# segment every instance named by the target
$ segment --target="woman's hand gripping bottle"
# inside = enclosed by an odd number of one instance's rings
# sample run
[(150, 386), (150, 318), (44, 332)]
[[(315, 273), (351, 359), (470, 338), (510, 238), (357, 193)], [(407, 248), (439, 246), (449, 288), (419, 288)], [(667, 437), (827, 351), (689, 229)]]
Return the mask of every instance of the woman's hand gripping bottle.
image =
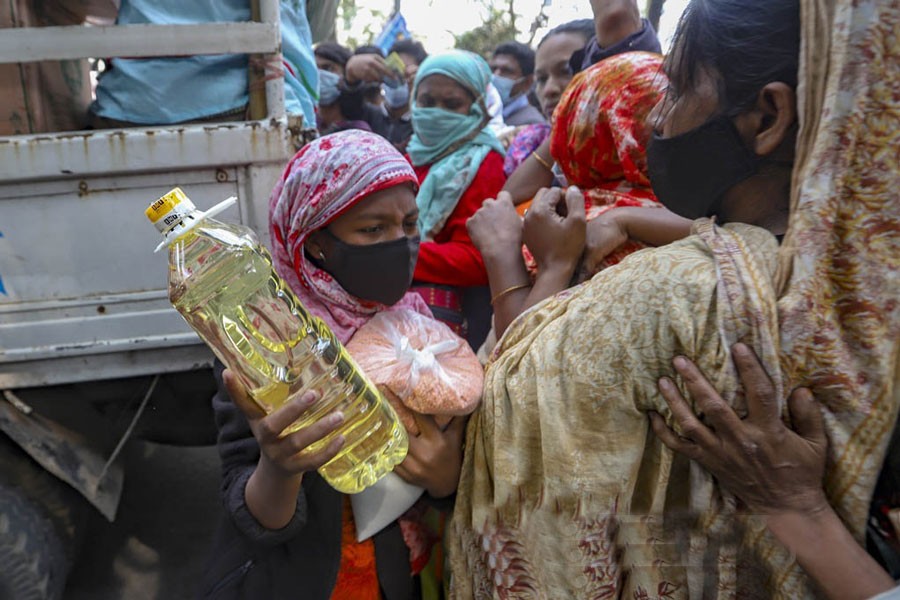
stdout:
[(374, 483), (405, 458), (408, 445), (406, 434), (393, 409), (367, 378), (324, 322), (308, 313), (274, 269), (270, 256), (252, 230), (243, 226), (223, 223), (209, 218), (234, 203), (232, 198), (205, 212), (199, 211), (178, 187), (150, 205), (145, 213), (165, 238), (160, 247), (169, 246), (169, 300), (218, 357), (241, 380), (259, 406), (269, 414), (296, 395), (310, 389), (319, 392), (320, 400), (286, 431), (290, 432), (305, 427), (336, 409), (344, 414), (344, 426), (304, 451), (312, 453), (323, 449), (338, 434), (344, 435), (345, 443), (338, 455), (318, 470), (337, 491), (355, 494)]

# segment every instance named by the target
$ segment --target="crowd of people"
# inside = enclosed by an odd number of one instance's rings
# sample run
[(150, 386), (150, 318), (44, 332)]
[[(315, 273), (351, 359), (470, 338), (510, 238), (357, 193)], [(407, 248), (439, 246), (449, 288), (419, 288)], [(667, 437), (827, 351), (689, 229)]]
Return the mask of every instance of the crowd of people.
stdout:
[[(350, 49), (329, 40), (313, 46), (303, 2), (282, 3), (286, 105), (318, 132), (290, 161), (270, 198), (270, 229), (276, 270), (308, 308), (346, 342), (379, 312), (405, 309), (440, 320), (468, 343), (486, 365), (482, 403), (469, 420), (458, 416), (443, 426), (424, 418), (396, 474), (426, 491), (423, 510), (437, 514), (437, 526), (416, 537), (400, 519), (361, 543), (354, 537), (349, 502), (315, 472), (341, 450), (341, 436), (316, 453), (302, 452), (337, 430), (344, 417), (336, 411), (307, 428), (281, 435), (317, 398), (309, 392), (266, 415), (222, 364), (215, 371), (220, 390), (213, 401), (219, 433), (225, 513), (199, 594), (211, 598), (528, 598), (864, 598), (893, 593), (891, 552), (900, 550), (890, 516), (900, 500), (888, 469), (897, 414), (896, 362), (900, 329), (896, 135), (900, 6), (896, 1), (854, 0), (809, 0), (690, 0), (668, 55), (633, 0), (591, 0), (594, 19), (569, 22), (549, 31), (534, 49), (510, 39), (486, 57), (460, 50), (430, 54), (415, 40)], [(133, 86), (167, 71), (150, 61), (122, 61), (101, 79), (92, 113), (98, 127), (148, 122), (128, 111), (150, 97)], [(221, 103), (201, 113), (149, 105), (155, 122), (229, 118), (246, 109), (246, 94), (236, 94), (245, 65), (212, 56)], [(862, 546), (867, 530), (879, 535), (877, 560)], [(149, 13), (130, 11), (123, 17), (140, 23)]]

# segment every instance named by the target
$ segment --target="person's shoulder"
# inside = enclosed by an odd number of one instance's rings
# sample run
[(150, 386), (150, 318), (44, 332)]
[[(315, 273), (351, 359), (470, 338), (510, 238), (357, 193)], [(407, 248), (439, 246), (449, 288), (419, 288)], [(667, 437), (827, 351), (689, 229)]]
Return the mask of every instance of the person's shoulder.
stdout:
[(507, 124), (515, 126), (528, 125), (546, 123), (546, 120), (541, 112), (537, 108), (530, 104), (517, 111), (507, 119)]

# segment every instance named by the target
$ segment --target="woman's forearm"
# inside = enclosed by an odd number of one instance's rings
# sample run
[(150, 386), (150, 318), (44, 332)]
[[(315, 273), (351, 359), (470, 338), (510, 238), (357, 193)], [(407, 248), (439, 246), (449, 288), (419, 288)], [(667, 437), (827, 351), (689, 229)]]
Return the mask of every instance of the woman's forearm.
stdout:
[(522, 311), (522, 306), (528, 296), (530, 288), (530, 277), (526, 268), (520, 245), (491, 252), (483, 256), (489, 279), (494, 315), (494, 326), (495, 334), (498, 340), (509, 325)]
[(545, 265), (539, 267), (537, 277), (533, 286), (519, 309), (517, 316), (542, 301), (570, 287), (576, 268), (576, 264)]
[(302, 475), (291, 475), (287, 476), (277, 470), (263, 455), (256, 468), (248, 480), (245, 491), (245, 500), (249, 511), (262, 526), (270, 530), (280, 530), (290, 523), (296, 511), (297, 501), (302, 481)]
[[(532, 199), (541, 188), (548, 187), (552, 184), (554, 177), (553, 172), (544, 164), (532, 155), (529, 155), (516, 169), (509, 177), (502, 190), (508, 192), (512, 196), (513, 202), (517, 205)], [(535, 151), (546, 164), (553, 165), (553, 160), (550, 154), (550, 143), (548, 139)]]
[(831, 600), (865, 600), (893, 588), (894, 582), (875, 560), (858, 544), (832, 509), (828, 508), (817, 512), (786, 512), (767, 516), (767, 523), (771, 532), (796, 558), (801, 567)]
[(652, 246), (662, 246), (684, 238), (690, 235), (692, 221), (677, 215), (662, 207), (624, 207), (613, 209), (616, 214), (615, 219), (621, 222), (628, 237)]

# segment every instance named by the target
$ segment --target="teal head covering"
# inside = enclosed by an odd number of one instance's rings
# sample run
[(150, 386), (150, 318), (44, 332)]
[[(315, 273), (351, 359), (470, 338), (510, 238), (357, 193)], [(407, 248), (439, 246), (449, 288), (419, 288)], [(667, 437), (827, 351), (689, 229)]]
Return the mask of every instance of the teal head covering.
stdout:
[[(413, 87), (412, 121), (414, 133), (407, 150), (414, 166), (431, 165), (428, 175), (422, 183), (417, 198), (419, 213), (419, 232), (426, 239), (432, 239), (441, 229), (456, 206), (460, 198), (473, 181), (486, 155), (492, 150), (504, 153), (503, 146), (487, 125), (490, 119), (485, 104), (484, 96), (491, 77), (489, 66), (480, 56), (466, 51), (456, 50), (445, 53), (429, 56), (419, 67)], [(425, 78), (438, 74), (448, 77), (466, 89), (475, 99), (468, 114), (464, 115), (433, 107), (419, 107), (416, 101), (419, 85)]]

